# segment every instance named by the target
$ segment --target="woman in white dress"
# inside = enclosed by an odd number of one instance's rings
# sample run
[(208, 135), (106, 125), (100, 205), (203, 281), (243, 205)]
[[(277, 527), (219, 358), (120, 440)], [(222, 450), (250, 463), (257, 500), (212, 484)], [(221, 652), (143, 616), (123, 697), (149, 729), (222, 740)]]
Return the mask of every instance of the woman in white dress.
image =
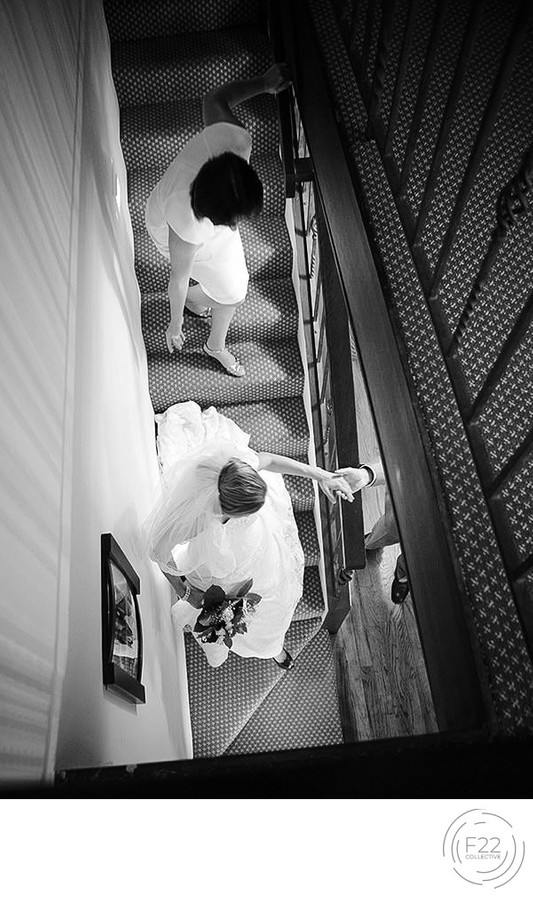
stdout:
[[(210, 334), (203, 348), (204, 353), (221, 365), (232, 376), (243, 377), (245, 368), (226, 347), (226, 337), (235, 312), (245, 299), (248, 285), (248, 272), (238, 223), (259, 214), (263, 205), (263, 186), (256, 172), (250, 165), (252, 138), (234, 112), (234, 106), (263, 93), (274, 95), (287, 88), (290, 83), (286, 66), (275, 63), (262, 75), (249, 80), (226, 83), (203, 97), (203, 130), (191, 138), (172, 162), (149, 196), (145, 212), (147, 229), (159, 252), (170, 261), (171, 270), (168, 288), (171, 316), (166, 335), (168, 351), (181, 350), (184, 344), (183, 317), (185, 308), (202, 318), (211, 313)], [(191, 278), (198, 282), (189, 288)]]
[[(165, 573), (185, 580), (172, 580), (181, 599), (173, 606), (173, 615), (177, 626), (194, 625), (199, 615), (204, 592), (212, 585), (220, 586), (228, 595), (235, 596), (242, 584), (253, 579), (252, 592), (261, 596), (253, 615), (247, 619), (247, 632), (234, 635), (231, 650), (244, 657), (272, 658), (285, 669), (292, 667), (292, 659), (283, 646), (284, 637), (302, 594), (304, 559), (289, 495), (283, 481), (282, 473), (313, 478), (331, 501), (335, 501), (338, 494), (352, 501), (352, 493), (343, 478), (327, 471), (280, 456), (251, 450), (248, 444), (250, 436), (212, 407), (203, 412), (195, 402), (184, 402), (173, 406), (158, 417), (158, 448), (162, 475), (160, 496), (145, 525), (149, 554)], [(224, 643), (214, 644), (199, 641), (211, 666), (219, 666), (227, 659), (229, 649)]]

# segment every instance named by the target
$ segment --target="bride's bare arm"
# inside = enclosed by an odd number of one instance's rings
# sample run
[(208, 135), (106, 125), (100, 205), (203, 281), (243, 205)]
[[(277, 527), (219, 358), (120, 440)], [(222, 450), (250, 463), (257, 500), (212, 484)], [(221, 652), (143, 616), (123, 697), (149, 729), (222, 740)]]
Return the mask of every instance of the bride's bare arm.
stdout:
[(331, 501), (335, 501), (337, 495), (340, 494), (342, 498), (352, 501), (353, 497), (351, 489), (345, 479), (341, 476), (318, 467), (303, 463), (287, 457), (265, 452), (258, 453), (259, 461), (259, 469), (265, 470), (277, 473), (306, 477), (316, 480), (322, 490)]
[(186, 600), (193, 606), (199, 609), (202, 605), (203, 597), (203, 592), (192, 587), (181, 578), (178, 574), (174, 575), (163, 569), (162, 571), (164, 575), (170, 583), (176, 593), (178, 599)]

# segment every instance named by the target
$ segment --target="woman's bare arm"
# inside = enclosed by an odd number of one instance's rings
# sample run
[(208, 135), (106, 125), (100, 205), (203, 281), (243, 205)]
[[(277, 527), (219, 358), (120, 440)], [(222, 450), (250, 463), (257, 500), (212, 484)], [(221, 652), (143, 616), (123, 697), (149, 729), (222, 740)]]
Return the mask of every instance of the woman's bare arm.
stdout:
[(216, 89), (205, 96), (203, 102), (203, 117), (205, 126), (220, 122), (228, 122), (243, 127), (242, 123), (232, 111), (235, 106), (255, 96), (265, 93), (276, 94), (290, 85), (290, 80), (287, 66), (276, 64), (267, 70), (263, 75), (244, 81), (230, 82)]
[(303, 463), (287, 457), (265, 452), (258, 453), (259, 461), (259, 469), (267, 470), (278, 473), (306, 477), (317, 481), (319, 486), (331, 501), (335, 501), (338, 494), (343, 498), (352, 501), (353, 497), (351, 489), (342, 476), (308, 464)]

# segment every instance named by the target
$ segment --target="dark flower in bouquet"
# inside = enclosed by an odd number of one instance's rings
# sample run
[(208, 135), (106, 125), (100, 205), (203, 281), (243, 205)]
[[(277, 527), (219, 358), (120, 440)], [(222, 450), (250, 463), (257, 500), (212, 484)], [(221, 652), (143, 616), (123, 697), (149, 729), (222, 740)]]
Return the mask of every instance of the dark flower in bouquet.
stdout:
[(228, 594), (219, 586), (214, 585), (209, 587), (204, 594), (201, 610), (193, 630), (201, 642), (208, 643), (222, 643), (231, 649), (235, 635), (247, 633), (247, 621), (255, 612), (257, 604), (261, 601), (261, 596), (250, 591), (254, 581), (250, 579), (240, 586), (232, 588), (233, 595)]

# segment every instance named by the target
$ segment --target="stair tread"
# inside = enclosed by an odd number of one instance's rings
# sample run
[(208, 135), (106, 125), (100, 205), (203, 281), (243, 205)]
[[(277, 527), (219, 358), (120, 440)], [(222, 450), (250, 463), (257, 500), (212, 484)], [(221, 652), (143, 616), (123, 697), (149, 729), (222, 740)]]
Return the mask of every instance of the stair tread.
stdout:
[[(284, 475), (285, 484), (290, 494), (294, 512), (295, 514), (313, 510), (315, 501), (315, 493), (312, 482), (310, 479), (300, 477)], [(307, 456), (298, 456), (291, 454), (290, 457), (294, 457), (297, 460), (307, 463)]]
[[(321, 630), (294, 655), (296, 660), (294, 667), (283, 675), (251, 716), (245, 725), (226, 750), (225, 754), (240, 754), (337, 744), (343, 742), (336, 688), (335, 669), (329, 634)], [(291, 635), (286, 638), (287, 650), (291, 651)], [(300, 625), (296, 622), (291, 629)]]
[(111, 40), (117, 41), (150, 38), (185, 32), (189, 34), (200, 31), (265, 24), (265, 5), (263, 0), (227, 0), (211, 4), (175, 2), (168, 0), (152, 0), (148, 3), (144, 0), (105, 0), (104, 7)]
[(299, 538), (304, 552), (306, 566), (318, 565), (320, 558), (320, 551), (314, 515), (313, 511), (309, 510), (310, 511), (298, 512), (295, 515)]
[[(219, 668), (210, 668), (201, 649), (192, 635), (186, 634), (185, 641), (189, 682), (190, 706), (195, 757), (220, 756), (234, 740), (253, 713), (284, 674), (272, 659), (253, 658), (242, 658), (230, 652), (227, 661)], [(321, 625), (321, 619), (299, 621), (291, 626), (291, 653), (297, 654), (308, 640), (314, 635)]]
[(159, 355), (151, 354), (149, 361), (149, 386), (155, 412), (164, 411), (172, 404), (193, 398), (201, 405), (219, 405), (278, 399), (301, 394), (303, 387), (303, 371), (296, 340), (256, 341), (233, 341), (230, 333), (227, 346), (246, 366), (246, 375), (242, 378), (236, 378), (226, 373), (216, 361), (205, 356), (201, 347), (206, 337), (196, 330), (188, 334), (186, 346), (182, 351), (169, 355), (162, 335), (162, 346)]
[[(176, 102), (129, 106), (121, 110), (121, 140), (126, 168), (167, 167), (187, 142), (203, 129), (202, 101), (198, 98), (187, 98)], [(251, 159), (252, 165), (256, 157), (278, 152), (279, 142), (277, 120), (277, 110), (275, 98), (269, 95), (262, 95), (253, 98), (238, 106), (238, 116), (252, 137), (252, 150)]]
[(318, 567), (315, 565), (304, 568), (304, 582), (303, 595), (295, 611), (292, 622), (307, 619), (312, 619), (321, 617), (325, 609), (323, 593)]
[(306, 454), (309, 442), (309, 433), (302, 399), (299, 395), (279, 401), (265, 401), (245, 404), (219, 405), (218, 410), (236, 423), (246, 432), (250, 434), (250, 446), (257, 451), (269, 451), (279, 454), (286, 454), (291, 450), (296, 452), (292, 457)]
[(231, 80), (246, 80), (260, 75), (272, 63), (270, 47), (265, 32), (257, 27), (245, 27), (229, 30), (213, 30), (188, 34), (166, 35), (153, 38), (115, 42), (112, 47), (112, 70), (120, 106), (173, 101), (178, 97), (201, 97), (215, 88)]
[[(261, 340), (282, 339), (295, 337), (298, 329), (298, 309), (291, 278), (277, 278), (263, 281), (251, 281), (246, 300), (237, 310), (230, 326), (230, 338), (237, 341), (249, 340), (256, 338)], [(143, 334), (148, 354), (159, 353), (165, 348), (164, 335), (170, 316), (170, 307), (166, 291), (156, 293), (144, 293), (142, 297), (141, 310)], [(185, 314), (184, 329), (188, 339), (189, 332), (196, 331), (202, 334), (203, 342), (208, 337), (210, 325), (209, 319), (200, 319)]]

